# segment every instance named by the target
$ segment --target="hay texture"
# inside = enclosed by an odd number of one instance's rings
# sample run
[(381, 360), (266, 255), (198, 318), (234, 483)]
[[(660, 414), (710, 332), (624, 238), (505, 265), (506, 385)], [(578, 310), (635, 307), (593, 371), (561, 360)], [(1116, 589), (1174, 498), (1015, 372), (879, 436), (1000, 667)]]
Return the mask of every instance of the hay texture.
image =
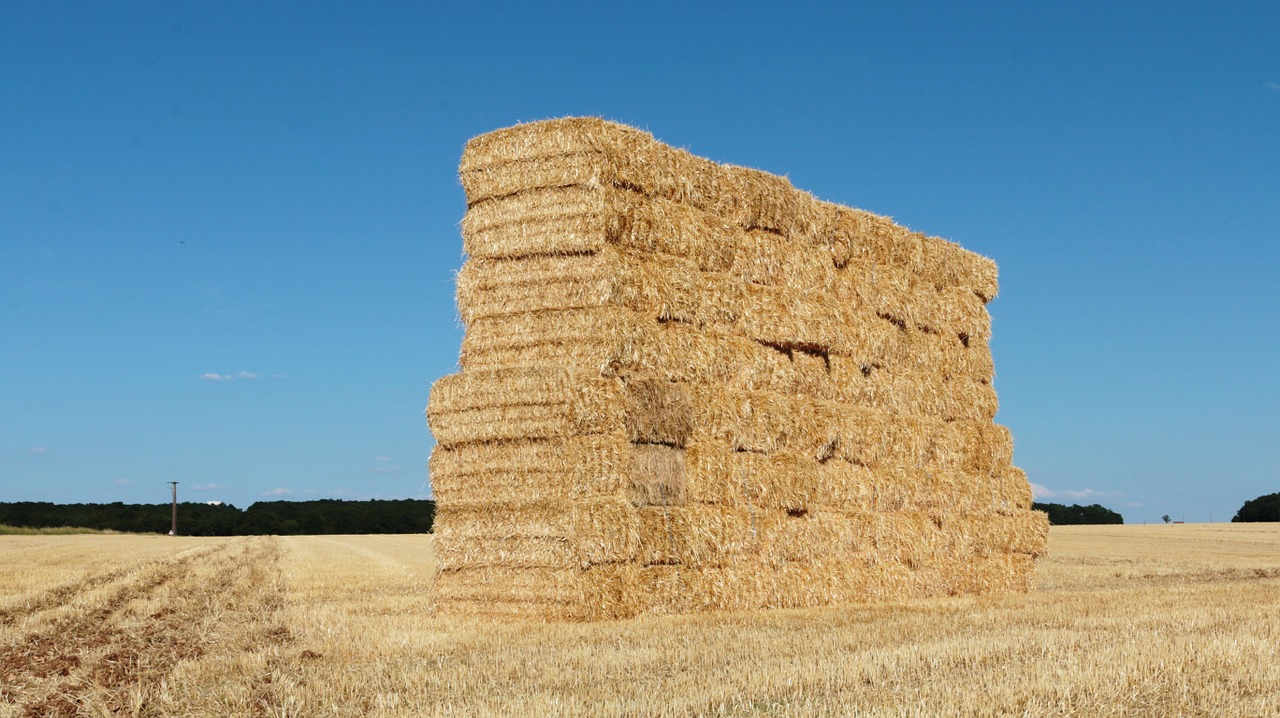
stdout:
[(871, 600), (1028, 590), (1047, 539), (1047, 518), (1032, 510), (1029, 483), (1012, 462), (1012, 437), (992, 420), (997, 410), (987, 304), (997, 293), (995, 263), (944, 240), (912, 232), (881, 216), (816, 200), (781, 177), (702, 159), (660, 143), (643, 131), (595, 119), (570, 118), (521, 125), (473, 138), (464, 151), (460, 173), (469, 203), (461, 228), (467, 259), (458, 276), (457, 303), (466, 328), (458, 372), (433, 386), (427, 416), (437, 442), (429, 468), (438, 502), (436, 602), (443, 613), (553, 620), (623, 618), (639, 614), (852, 604)]

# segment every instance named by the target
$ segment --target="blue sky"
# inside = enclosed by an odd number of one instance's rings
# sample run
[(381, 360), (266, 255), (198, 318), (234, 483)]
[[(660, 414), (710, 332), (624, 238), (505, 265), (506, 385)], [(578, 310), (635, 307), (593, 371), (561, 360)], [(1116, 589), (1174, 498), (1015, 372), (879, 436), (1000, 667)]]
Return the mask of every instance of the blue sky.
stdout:
[(272, 498), (423, 496), (431, 439), (422, 415), (431, 381), (455, 370), (461, 332), (453, 302), (453, 275), (462, 261), (457, 225), (466, 207), (455, 169), (466, 138), (520, 121), (567, 115), (598, 115), (632, 124), (703, 156), (781, 173), (823, 199), (866, 208), (994, 258), (1001, 265), (1002, 295), (991, 305), (1002, 422), (1016, 435), (1015, 457), (1047, 500), (1107, 504), (1131, 521), (1227, 519), (1246, 499), (1280, 490), (1280, 381), (1277, 377), (1280, 241), (1280, 5), (1269, 3), (736, 4), (732, 10), (679, 3), (561, 4), (552, 10), (523, 4), (322, 3), (36, 2), (0, 6), (0, 500), (163, 502), (174, 479), (184, 500), (225, 500), (240, 506)]

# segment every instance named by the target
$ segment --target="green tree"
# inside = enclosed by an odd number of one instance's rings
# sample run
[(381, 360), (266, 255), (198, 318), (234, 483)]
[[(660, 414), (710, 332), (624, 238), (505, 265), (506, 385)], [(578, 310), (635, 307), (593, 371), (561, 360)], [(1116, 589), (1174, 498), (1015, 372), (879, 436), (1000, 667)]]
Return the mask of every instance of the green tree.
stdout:
[(1123, 517), (1118, 513), (1097, 504), (1088, 506), (1074, 505), (1068, 506), (1052, 503), (1034, 503), (1032, 509), (1046, 512), (1052, 525), (1116, 524), (1123, 524)]
[(1231, 522), (1275, 522), (1280, 521), (1280, 492), (1261, 496), (1245, 502), (1233, 518)]

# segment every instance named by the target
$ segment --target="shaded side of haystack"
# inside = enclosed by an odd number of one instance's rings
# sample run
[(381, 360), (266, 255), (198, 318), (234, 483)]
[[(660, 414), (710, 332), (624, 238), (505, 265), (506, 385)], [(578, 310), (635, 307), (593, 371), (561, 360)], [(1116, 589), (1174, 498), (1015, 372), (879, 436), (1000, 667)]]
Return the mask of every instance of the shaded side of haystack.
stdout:
[(645, 132), (593, 119), (567, 119), (523, 125), (473, 139), (464, 152), (460, 174), (469, 199), (461, 231), (468, 259), (458, 276), (458, 307), (466, 328), (458, 373), (434, 385), (427, 414), (438, 443), (431, 457), (440, 570), (435, 592), (441, 610), (460, 614), (559, 619), (619, 618), (642, 613), (828, 605), (870, 600), (1028, 589), (1048, 531), (1044, 515), (1033, 511), (1027, 477), (1012, 464), (1012, 438), (992, 421), (997, 410), (987, 304), (997, 292), (995, 263), (944, 240), (912, 232), (884, 217), (816, 200), (782, 178), (747, 168), (724, 166), (660, 144)]

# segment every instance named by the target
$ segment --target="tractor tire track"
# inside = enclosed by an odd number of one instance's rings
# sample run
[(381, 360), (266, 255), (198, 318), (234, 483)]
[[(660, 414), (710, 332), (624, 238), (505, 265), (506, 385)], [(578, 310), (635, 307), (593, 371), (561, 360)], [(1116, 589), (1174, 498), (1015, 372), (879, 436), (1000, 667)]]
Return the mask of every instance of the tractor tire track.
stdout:
[[(0, 706), (16, 707), (22, 716), (73, 716), (91, 712), (118, 712), (137, 702), (140, 688), (156, 684), (178, 661), (194, 659), (217, 647), (219, 635), (208, 628), (219, 621), (224, 610), (253, 615), (270, 596), (251, 590), (262, 585), (278, 558), (278, 549), (272, 539), (243, 539), (191, 552), (140, 567), (112, 579), (113, 572), (103, 573), (100, 585), (119, 584), (105, 596), (85, 606), (83, 610), (53, 620), (0, 647)], [(41, 606), (74, 606), (74, 594), (59, 586)], [(270, 636), (251, 636), (251, 640), (270, 640)]]
[[(43, 612), (58, 608), (69, 603), (85, 593), (121, 580), (138, 571), (148, 564), (153, 563), (156, 559), (148, 559), (130, 565), (86, 575), (50, 588), (35, 594), (11, 599), (9, 606), (0, 607), (0, 627), (9, 626)], [(177, 560), (189, 554), (199, 557), (217, 551), (203, 546), (185, 551), (165, 561)]]

